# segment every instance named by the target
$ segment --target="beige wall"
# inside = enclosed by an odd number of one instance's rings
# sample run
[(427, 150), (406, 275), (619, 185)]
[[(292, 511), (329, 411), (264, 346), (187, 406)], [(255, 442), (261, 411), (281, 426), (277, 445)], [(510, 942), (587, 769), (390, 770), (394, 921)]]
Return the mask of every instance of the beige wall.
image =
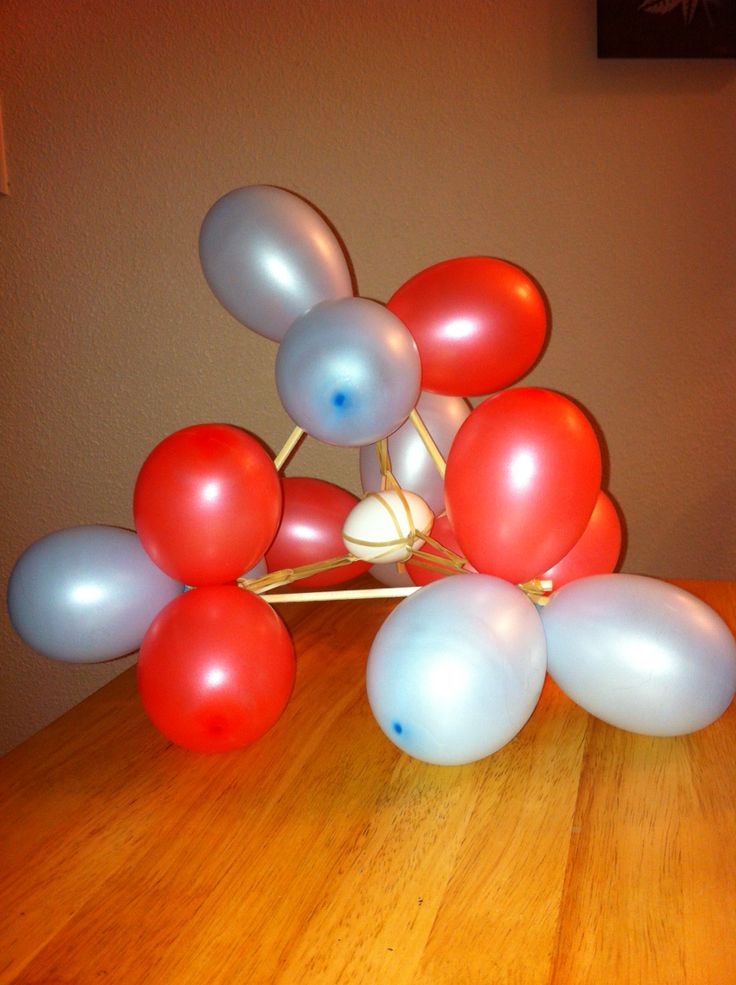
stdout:
[[(362, 295), (385, 300), (407, 277), (441, 258), (479, 253), (504, 257), (530, 270), (544, 287), (553, 313), (552, 335), (543, 360), (527, 380), (571, 394), (587, 407), (607, 436), (611, 490), (626, 515), (629, 541), (625, 569), (659, 575), (733, 578), (736, 549), (731, 497), (735, 482), (733, 418), (736, 194), (736, 62), (596, 60), (594, 2), (539, 0), (300, 0), (68, 0), (6, 0), (0, 7), (0, 75), (12, 196), (0, 200), (2, 263), (2, 576), (29, 543), (52, 530), (91, 521), (132, 527), (131, 492), (141, 462), (157, 440), (185, 424), (216, 420), (238, 422), (277, 448), (290, 429), (271, 380), (276, 346), (235, 324), (209, 293), (197, 263), (197, 234), (204, 213), (221, 194), (240, 185), (269, 182), (297, 191), (327, 214), (347, 245)], [(75, 668), (38, 658), (15, 638), (4, 614), (0, 668), (0, 747), (8, 749), (128, 664)], [(356, 454), (307, 442), (291, 470), (357, 486)]]

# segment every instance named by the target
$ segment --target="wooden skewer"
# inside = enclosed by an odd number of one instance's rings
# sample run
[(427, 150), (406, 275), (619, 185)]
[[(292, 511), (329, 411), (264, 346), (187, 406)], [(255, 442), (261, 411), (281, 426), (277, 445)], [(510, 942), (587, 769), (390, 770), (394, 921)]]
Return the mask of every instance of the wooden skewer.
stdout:
[(334, 591), (317, 591), (293, 593), (269, 594), (263, 594), (259, 596), (271, 604), (292, 602), (317, 601), (333, 601), (378, 598), (400, 598), (409, 596), (418, 590), (419, 586), (402, 586), (371, 589), (349, 589)]
[(274, 465), (277, 471), (280, 471), (305, 433), (306, 432), (297, 425), (293, 430), (280, 450), (274, 458)]
[(434, 440), (415, 409), (410, 412), (409, 418), (415, 428), (440, 474), (444, 479), (446, 468), (446, 463)]

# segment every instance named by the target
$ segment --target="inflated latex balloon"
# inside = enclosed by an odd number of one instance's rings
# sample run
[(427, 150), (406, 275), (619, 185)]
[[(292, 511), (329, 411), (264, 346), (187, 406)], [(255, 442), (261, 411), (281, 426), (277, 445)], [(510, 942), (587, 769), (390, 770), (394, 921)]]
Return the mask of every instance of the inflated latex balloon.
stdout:
[(544, 681), (546, 665), (544, 632), (537, 610), (521, 590), (497, 578), (473, 573), (447, 577), (423, 588), (399, 604), (379, 630), (370, 651), (367, 667), (367, 692), (371, 708), (383, 732), (401, 749), (417, 759), (440, 765), (464, 764), (486, 757), (508, 743), (525, 724), (537, 704)]
[(626, 574), (601, 574), (573, 581), (554, 593), (542, 613), (548, 648), (549, 672), (564, 692), (591, 714), (619, 728), (647, 735), (672, 736), (690, 733), (711, 724), (728, 708), (736, 689), (736, 642), (720, 616), (702, 601), (679, 588), (653, 578)]
[(265, 556), (257, 561), (253, 566), (243, 573), (242, 578), (249, 579), (253, 579), (260, 578), (268, 574), (268, 569)]
[(374, 563), (388, 564), (405, 561), (411, 554), (412, 549), (418, 549), (433, 525), (433, 514), (421, 498), (412, 493), (390, 490), (370, 493), (354, 507), (346, 519), (342, 531), (344, 547), (357, 558)]
[(417, 342), (422, 362), (422, 388), (445, 394), (476, 395), (491, 393), (515, 382), (529, 370), (541, 351), (545, 339), (547, 318), (544, 300), (533, 280), (520, 268), (503, 260), (486, 257), (464, 257), (441, 262), (412, 277), (389, 299), (388, 306), (405, 323)]
[[(441, 476), (412, 422), (408, 420), (388, 438), (388, 448), (392, 471), (400, 486), (419, 495), (435, 513), (443, 512), (444, 508), (444, 484)], [(470, 406), (463, 398), (424, 392), (419, 397), (416, 409), (422, 421), (429, 432), (443, 457), (446, 458), (453, 440), (459, 428), (470, 413)], [(381, 474), (375, 444), (360, 448), (360, 469), (362, 485), (364, 492), (380, 488)]]
[(382, 564), (378, 563), (372, 565), (369, 569), (369, 574), (380, 583), (388, 587), (411, 587), (414, 583), (406, 571), (404, 567), (397, 564)]
[(155, 447), (143, 464), (135, 486), (134, 509), (136, 527), (144, 547), (156, 564), (173, 577), (189, 585), (221, 584), (238, 578), (265, 553), (275, 534), (281, 514), (281, 484), (271, 458), (257, 440), (241, 429), (226, 424), (202, 424), (185, 428), (170, 435)]
[(595, 574), (612, 573), (617, 563), (621, 550), (622, 535), (621, 522), (615, 506), (605, 492), (600, 490), (593, 512), (581, 537), (573, 547), (561, 560), (538, 577), (552, 582), (554, 590), (573, 580)]
[[(288, 477), (282, 479), (283, 507), (281, 522), (275, 538), (265, 557), (270, 572), (307, 565), (343, 555), (345, 551), (342, 535), (342, 527), (349, 513), (358, 503), (357, 497), (332, 483), (312, 477)], [(346, 566), (333, 568), (298, 580), (299, 587), (321, 588), (345, 582), (368, 570), (367, 563), (357, 562)]]
[(17, 561), (9, 580), (7, 602), (11, 622), (21, 638), (36, 651), (50, 658), (77, 663), (104, 661), (123, 656), (136, 650), (155, 615), (184, 589), (183, 584), (172, 579), (155, 565), (144, 550), (135, 532), (114, 527), (89, 525), (63, 530), (47, 535), (30, 546)]
[(360, 446), (376, 441), (395, 431), (407, 419), (419, 396), (420, 363), (416, 345), (403, 324), (382, 305), (362, 297), (318, 304), (294, 324), (283, 339), (276, 359), (276, 383), (281, 400), (289, 416), (309, 434), (327, 443), (345, 446)]
[(232, 585), (193, 589), (172, 602), (157, 616), (143, 640), (138, 665), (138, 686), (143, 706), (155, 726), (172, 742), (197, 752), (220, 752), (248, 746), (274, 725), (288, 703), (295, 679), (295, 661), (292, 641), (281, 619), (261, 597)]
[(520, 584), (533, 578), (563, 557), (582, 536), (596, 502), (601, 479), (601, 455), (595, 432), (583, 413), (570, 400), (552, 391), (536, 388), (515, 388), (498, 393), (478, 405), (460, 428), (448, 456), (445, 483), (445, 495), (448, 516), (464, 554), (476, 569)]
[(201, 228), (199, 243), (200, 259), (206, 279), (215, 296), (234, 317), (256, 332), (278, 342), (294, 321), (318, 302), (352, 296), (353, 290), (346, 259), (335, 235), (319, 214), (301, 198), (280, 188), (256, 185), (234, 190), (220, 198), (207, 213)]

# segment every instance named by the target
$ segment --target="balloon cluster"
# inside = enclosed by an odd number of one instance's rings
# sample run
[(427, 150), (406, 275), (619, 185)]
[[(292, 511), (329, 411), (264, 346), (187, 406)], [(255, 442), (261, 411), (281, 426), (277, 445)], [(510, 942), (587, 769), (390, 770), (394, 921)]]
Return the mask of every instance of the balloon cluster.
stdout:
[[(110, 660), (139, 648), (138, 681), (142, 703), (152, 721), (169, 740), (196, 751), (219, 751), (245, 746), (267, 731), (282, 714), (294, 686), (295, 658), (291, 639), (267, 592), (295, 581), (314, 597), (369, 569), (389, 587), (363, 593), (406, 595), (379, 630), (367, 660), (367, 693), (377, 723), (396, 745), (416, 758), (439, 764), (467, 763), (491, 754), (519, 733), (539, 699), (546, 671), (576, 702), (611, 725), (652, 735), (676, 735), (699, 729), (723, 714), (736, 688), (736, 644), (722, 619), (695, 597), (655, 579), (613, 573), (621, 547), (621, 519), (601, 484), (601, 453), (594, 428), (577, 404), (550, 389), (514, 386), (539, 358), (546, 336), (546, 306), (536, 283), (518, 266), (490, 257), (463, 257), (436, 264), (407, 281), (385, 305), (354, 295), (346, 259), (334, 233), (318, 213), (296, 195), (274, 187), (254, 186), (232, 191), (214, 204), (201, 226), (200, 255), (205, 277), (219, 301), (247, 327), (277, 342), (276, 387), (295, 430), (274, 460), (254, 436), (228, 424), (200, 424), (177, 431), (154, 448), (139, 471), (134, 494), (135, 532), (95, 525), (56, 532), (33, 544), (19, 559), (10, 578), (7, 608), (22, 639), (51, 658), (78, 662)], [(280, 476), (281, 469), (305, 433), (330, 444), (360, 448), (362, 500), (322, 479)], [(473, 409), (464, 398), (491, 394)]]

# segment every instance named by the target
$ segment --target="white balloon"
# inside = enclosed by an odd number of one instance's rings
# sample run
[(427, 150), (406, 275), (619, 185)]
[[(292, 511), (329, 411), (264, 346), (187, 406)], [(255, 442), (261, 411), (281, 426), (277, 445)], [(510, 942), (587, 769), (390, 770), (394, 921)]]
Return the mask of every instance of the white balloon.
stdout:
[(691, 733), (712, 723), (728, 708), (736, 688), (736, 642), (723, 620), (705, 603), (679, 588), (653, 578), (624, 574), (590, 576), (566, 584), (554, 594), (541, 612), (547, 640), (549, 672), (563, 691), (591, 714), (619, 728), (646, 735), (670, 736)]
[(511, 740), (522, 729), (538, 702), (545, 676), (546, 654), (543, 626), (534, 605), (518, 587), (490, 575), (470, 574), (447, 577), (426, 586), (396, 606), (379, 631), (369, 653), (366, 681), (369, 703), (381, 729), (396, 746), (417, 759), (440, 765), (465, 764), (492, 754)]
[[(434, 518), (430, 509), (419, 496), (406, 491), (387, 490), (369, 494), (352, 509), (345, 521), (342, 533), (346, 549), (359, 559), (377, 563), (388, 564), (407, 560), (411, 555), (412, 549), (418, 549), (431, 529)], [(418, 534), (410, 544), (412, 530)]]
[(379, 582), (389, 587), (412, 587), (414, 583), (404, 568), (401, 572), (396, 564), (381, 564), (377, 563), (372, 565), (368, 573)]

